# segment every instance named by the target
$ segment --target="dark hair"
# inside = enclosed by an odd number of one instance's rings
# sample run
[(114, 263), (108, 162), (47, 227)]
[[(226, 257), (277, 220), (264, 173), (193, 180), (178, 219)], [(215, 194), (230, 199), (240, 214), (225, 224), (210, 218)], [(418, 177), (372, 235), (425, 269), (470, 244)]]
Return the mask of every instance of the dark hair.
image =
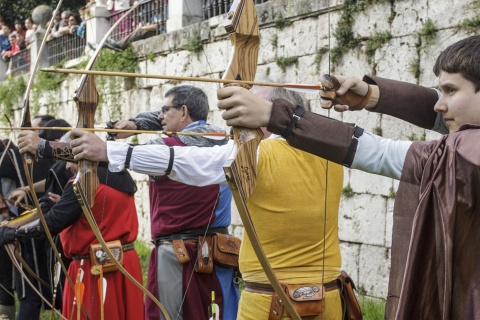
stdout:
[(78, 26), (79, 24), (80, 26), (80, 24), (82, 21), (79, 15), (78, 14), (74, 14), (72, 13), (68, 18), (68, 19), (73, 16)]
[(208, 98), (203, 90), (189, 85), (181, 85), (183, 86), (178, 86), (171, 89), (166, 92), (165, 97), (173, 96), (172, 103), (174, 106), (181, 105), (186, 105), (189, 112), (189, 114), (193, 121), (206, 120), (208, 115), (209, 109)]
[[(65, 131), (59, 130), (40, 130), (39, 134), (39, 137), (48, 141), (54, 141), (60, 139), (65, 133)], [(69, 123), (62, 119), (56, 119), (48, 121), (45, 125), (45, 127), (71, 127)]]
[(51, 115), (45, 114), (47, 115), (38, 115), (33, 118), (34, 119), (42, 118), (41, 119), (40, 123), (39, 121), (39, 126), (41, 127), (45, 126), (46, 123), (50, 121), (55, 119), (55, 117)]
[(480, 91), (480, 35), (475, 35), (457, 42), (446, 48), (438, 57), (434, 66), (433, 70), (436, 76), (439, 76), (442, 70), (449, 73), (459, 73), (464, 77), (472, 82), (475, 86), (476, 92)]

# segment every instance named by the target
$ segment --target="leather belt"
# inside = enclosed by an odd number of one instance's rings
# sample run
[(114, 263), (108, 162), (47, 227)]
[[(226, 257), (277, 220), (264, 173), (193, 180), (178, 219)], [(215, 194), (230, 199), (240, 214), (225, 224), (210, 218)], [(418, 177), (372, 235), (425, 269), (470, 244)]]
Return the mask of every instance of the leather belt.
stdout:
[[(122, 248), (123, 252), (134, 250), (134, 242), (129, 242), (131, 243), (122, 244)], [(90, 259), (90, 253), (82, 255), (75, 255), (72, 257), (72, 261), (73, 260)]]
[[(273, 295), (275, 292), (273, 288), (270, 284), (265, 284), (250, 282), (245, 281), (244, 284), (244, 290), (248, 292), (264, 294), (269, 294)], [(337, 279), (335, 279), (327, 283), (323, 284), (324, 287), (326, 292), (331, 291), (338, 289), (339, 289)]]
[(216, 233), (228, 234), (228, 227), (216, 227), (214, 228), (209, 228), (208, 230), (204, 229), (195, 229), (183, 231), (182, 232), (164, 236), (160, 236), (156, 237), (151, 242), (157, 247), (164, 244), (172, 244), (173, 240), (182, 240), (188, 243), (198, 243), (196, 242), (190, 242), (194, 240), (197, 241), (199, 236), (209, 236)]
[[(156, 247), (160, 246), (161, 245), (171, 245), (173, 244), (173, 240), (160, 240), (154, 239), (153, 242)], [(195, 244), (195, 246), (198, 242), (198, 240), (196, 239), (184, 239), (186, 240), (181, 240), (185, 243)]]

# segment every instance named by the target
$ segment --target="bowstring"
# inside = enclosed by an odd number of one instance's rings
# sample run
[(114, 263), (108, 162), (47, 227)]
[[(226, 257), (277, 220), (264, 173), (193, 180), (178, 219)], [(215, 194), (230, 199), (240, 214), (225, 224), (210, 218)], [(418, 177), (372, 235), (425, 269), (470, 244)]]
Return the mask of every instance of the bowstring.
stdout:
[[(181, 317), (184, 302), (185, 302), (187, 294), (193, 278), (195, 270), (195, 268), (193, 267), (186, 286), (185, 291), (182, 297), (182, 300), (174, 320), (180, 319), (178, 318)], [(220, 196), (221, 190), (219, 192), (215, 205), (212, 210), (210, 217), (203, 236), (203, 242), (198, 244), (197, 251), (199, 247), (202, 248), (206, 240), (205, 240), (212, 221), (213, 216), (216, 210), (216, 205)], [(205, 50), (202, 44), (202, 52), (205, 58), (208, 67), (211, 73), (213, 73), (213, 68), (212, 68)], [(188, 3), (184, 0), (184, 3), (190, 17), (192, 17), (192, 14), (189, 8)], [(193, 266), (197, 264), (199, 256), (197, 252)], [(217, 83), (217, 89), (220, 89), (220, 85), (221, 84)]]
[[(325, 184), (324, 207), (324, 215), (323, 238), (323, 243), (322, 266), (322, 284), (326, 283), (325, 282), (325, 252), (326, 248), (327, 214), (328, 205), (327, 207), (328, 191), (328, 187), (329, 165), (329, 161), (325, 159)], [(328, 22), (328, 72), (330, 76), (331, 70), (331, 34), (330, 25), (331, 21), (330, 8), (330, 0), (328, 0), (327, 4)], [(327, 111), (327, 118), (330, 118), (330, 107)], [(323, 319), (323, 314), (320, 318)]]

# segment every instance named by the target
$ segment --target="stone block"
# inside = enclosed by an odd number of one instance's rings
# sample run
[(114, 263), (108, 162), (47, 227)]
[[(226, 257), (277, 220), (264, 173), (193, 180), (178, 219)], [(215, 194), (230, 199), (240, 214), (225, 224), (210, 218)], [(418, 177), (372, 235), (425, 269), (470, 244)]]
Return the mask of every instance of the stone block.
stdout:
[[(392, 244), (392, 235), (393, 219), (393, 215), (394, 203), (395, 199), (387, 199), (386, 223), (385, 243), (387, 248), (391, 248)], [(398, 180), (397, 183), (398, 185)]]
[(359, 12), (354, 15), (354, 22), (353, 27), (355, 38), (367, 38), (383, 32), (390, 31), (391, 27), (389, 23), (389, 19), (392, 13), (392, 6), (391, 2), (385, 1), (378, 1), (378, 2), (367, 4), (365, 9)]
[(386, 248), (382, 247), (363, 244), (360, 250), (359, 277), (357, 284), (357, 288), (360, 293), (364, 293), (368, 296), (385, 299), (387, 297), (388, 287), (388, 281), (390, 270), (390, 250)]
[(278, 41), (282, 36), (278, 34), (278, 29), (269, 27), (271, 28), (262, 28), (260, 31), (260, 37), (259, 56), (258, 60), (259, 64), (264, 64), (274, 62), (277, 55)]
[(342, 197), (339, 212), (339, 235), (341, 240), (351, 242), (362, 243), (381, 246), (385, 245), (386, 205), (386, 201), (384, 197), (373, 195), (356, 194), (350, 198)]
[(395, 17), (392, 22), (392, 34), (412, 34), (419, 33), (422, 29), (423, 25), (428, 17), (429, 13), (428, 8), (428, 3), (423, 1), (395, 1), (393, 9), (395, 12)]
[(454, 27), (458, 24), (465, 19), (475, 19), (479, 17), (480, 11), (480, 7), (477, 1), (473, 0), (456, 0), (452, 1), (437, 1), (432, 7), (432, 5), (428, 7), (428, 16), (434, 23), (437, 28), (449, 28)]
[(424, 141), (426, 136), (426, 130), (402, 120), (386, 115), (381, 115), (381, 122), (382, 136), (389, 139), (398, 140), (420, 141)]
[(348, 273), (355, 283), (358, 283), (359, 275), (360, 253), (361, 245), (357, 243), (348, 242), (340, 241), (340, 248), (342, 259), (342, 264), (341, 269), (346, 271)]
[(394, 179), (354, 169), (349, 171), (349, 182), (352, 189), (354, 193), (363, 194), (367, 194), (380, 195), (384, 197), (389, 197), (392, 190), (395, 191), (397, 186), (394, 183)]
[(376, 74), (377, 76), (415, 83), (416, 81), (413, 70), (416, 63), (417, 63), (418, 57), (416, 46), (418, 39), (418, 35), (410, 35), (408, 36), (394, 37), (390, 42), (377, 49), (375, 54), (374, 61), (376, 64)]

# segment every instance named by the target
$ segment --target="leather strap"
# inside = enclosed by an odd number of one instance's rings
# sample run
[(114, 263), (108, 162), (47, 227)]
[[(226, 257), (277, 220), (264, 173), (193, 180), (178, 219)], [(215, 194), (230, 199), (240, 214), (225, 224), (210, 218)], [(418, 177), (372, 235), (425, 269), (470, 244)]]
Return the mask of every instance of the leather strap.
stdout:
[(169, 162), (167, 169), (164, 174), (168, 176), (171, 172), (173, 167), (174, 154), (174, 150), (173, 146), (169, 146), (170, 155)]
[(296, 104), (292, 118), (290, 122), (284, 131), (281, 135), (284, 139), (287, 139), (291, 132), (295, 126), (295, 125), (304, 113), (305, 111), (304, 107), (297, 105)]
[(351, 143), (349, 147), (346, 155), (343, 161), (342, 162), (343, 166), (347, 167), (349, 168), (353, 162), (355, 153), (357, 148), (359, 138), (363, 135), (364, 131), (364, 129), (360, 127), (356, 126), (355, 127), (354, 132), (353, 134)]
[(130, 163), (133, 150), (134, 146), (130, 145), (129, 146), (129, 147), (127, 151), (125, 162), (124, 168), (126, 169), (130, 169)]

